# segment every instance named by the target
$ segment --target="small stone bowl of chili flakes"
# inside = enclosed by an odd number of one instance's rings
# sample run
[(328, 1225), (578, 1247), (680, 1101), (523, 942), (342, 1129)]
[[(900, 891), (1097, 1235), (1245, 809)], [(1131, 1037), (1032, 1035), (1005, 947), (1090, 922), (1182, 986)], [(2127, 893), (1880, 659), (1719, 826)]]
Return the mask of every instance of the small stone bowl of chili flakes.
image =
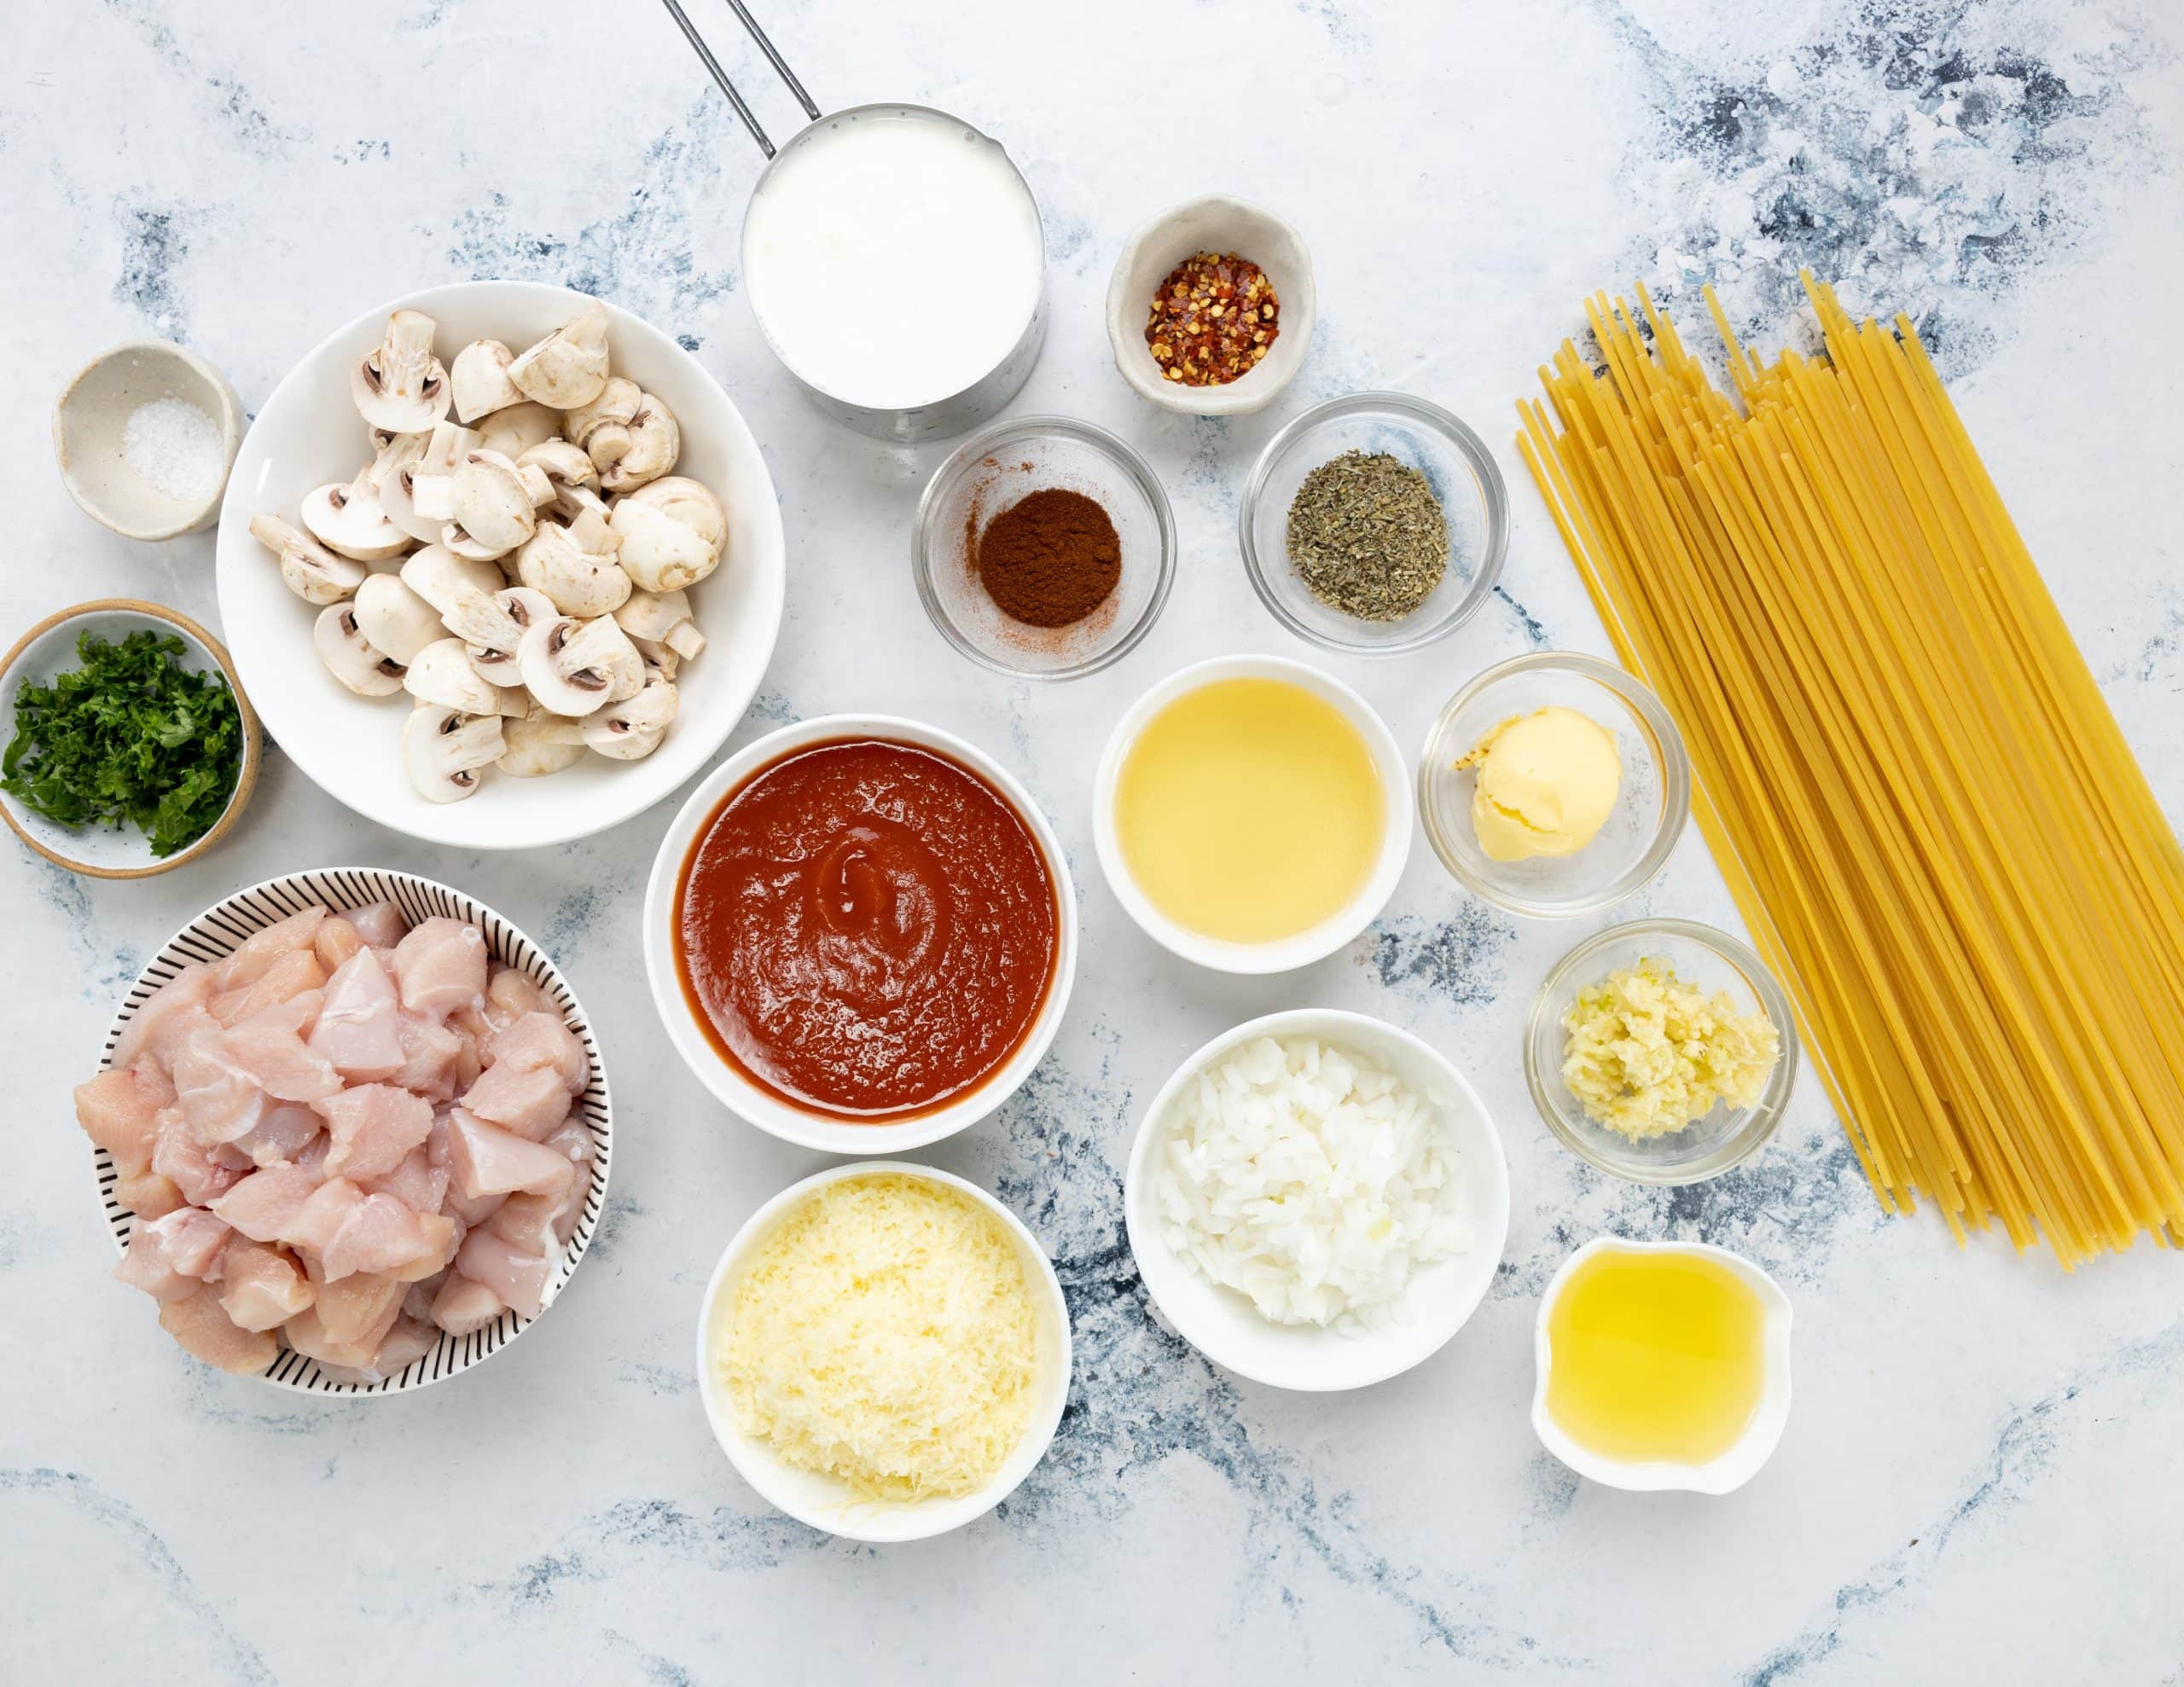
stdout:
[(1144, 223), (1126, 241), (1110, 282), (1106, 322), (1117, 368), (1139, 395), (1165, 409), (1190, 415), (1230, 415), (1255, 412), (1275, 398), (1294, 376), (1309, 346), (1316, 319), (1316, 295), (1309, 253), (1296, 229), (1269, 212), (1217, 194), (1188, 201)]

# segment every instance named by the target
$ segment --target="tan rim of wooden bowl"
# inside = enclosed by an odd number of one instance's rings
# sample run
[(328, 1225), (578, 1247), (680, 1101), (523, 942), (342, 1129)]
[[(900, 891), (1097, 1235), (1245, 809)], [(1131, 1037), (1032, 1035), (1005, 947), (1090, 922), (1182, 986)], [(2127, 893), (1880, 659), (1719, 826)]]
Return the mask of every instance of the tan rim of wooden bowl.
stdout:
[(226, 834), (252, 797), (262, 757), (261, 729), (229, 653), (222, 642), (192, 618), (163, 606), (131, 597), (90, 600), (53, 613), (26, 630), (0, 661), (0, 676), (9, 673), (32, 642), (57, 626), (91, 612), (134, 612), (170, 624), (201, 645), (217, 662), (235, 700), (243, 735), (242, 756), (235, 789), (219, 819), (204, 836), (171, 856), (137, 867), (111, 867), (91, 864), (60, 854), (34, 837), (18, 821), (11, 808), (0, 804), (0, 817), (22, 842), (44, 858), (75, 873), (108, 879), (135, 879), (155, 876), (183, 866), (212, 847)]

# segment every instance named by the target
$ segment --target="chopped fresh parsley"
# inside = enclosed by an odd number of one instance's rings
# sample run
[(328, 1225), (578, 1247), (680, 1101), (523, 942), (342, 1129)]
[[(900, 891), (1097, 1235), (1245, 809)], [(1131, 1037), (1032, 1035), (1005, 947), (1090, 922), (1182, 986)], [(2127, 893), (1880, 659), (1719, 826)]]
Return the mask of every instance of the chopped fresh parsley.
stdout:
[(38, 815), (67, 827), (133, 822), (146, 834), (154, 857), (164, 858), (202, 837), (224, 813), (239, 776), (244, 739), (235, 698), (220, 672), (195, 672), (178, 664), (185, 646), (181, 638), (139, 629), (116, 645), (86, 631), (77, 641), (80, 669), (57, 675), (50, 687), (23, 682), (15, 695), (15, 732), (0, 761), (0, 787)]

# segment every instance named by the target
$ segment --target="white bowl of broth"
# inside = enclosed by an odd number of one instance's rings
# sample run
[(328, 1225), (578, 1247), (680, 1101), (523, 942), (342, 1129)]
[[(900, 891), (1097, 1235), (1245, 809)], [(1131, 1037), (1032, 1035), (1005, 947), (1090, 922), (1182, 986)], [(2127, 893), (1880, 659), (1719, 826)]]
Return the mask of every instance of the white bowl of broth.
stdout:
[(1343, 948), (1367, 927), (1392, 894), (1408, 857), (1414, 809), (1406, 762), (1386, 725), (1357, 693), (1306, 664), (1269, 656), (1226, 656), (1189, 665), (1154, 686), (1118, 722), (1095, 775), (1095, 844), (1107, 882), (1127, 913), (1156, 942), (1183, 959), (1213, 970), (1241, 974), (1278, 973), (1309, 965)]

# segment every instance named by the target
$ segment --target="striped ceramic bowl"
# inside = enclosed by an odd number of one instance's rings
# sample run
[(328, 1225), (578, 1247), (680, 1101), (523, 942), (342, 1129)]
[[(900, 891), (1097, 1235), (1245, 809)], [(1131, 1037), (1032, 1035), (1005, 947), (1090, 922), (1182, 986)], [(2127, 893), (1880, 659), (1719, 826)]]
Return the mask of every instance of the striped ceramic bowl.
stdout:
[[(492, 962), (514, 966), (532, 979), (560, 1009), (587, 1053), (590, 1080), (573, 1107), (592, 1134), (591, 1184), (579, 1221), (543, 1297), (543, 1317), (584, 1259), (604, 1209), (612, 1160), (612, 1106), (604, 1065), (587, 1017), (563, 975), (531, 940), (491, 907), (457, 890), (425, 878), (383, 869), (336, 867), (281, 876), (236, 892), (192, 920), (165, 944), (131, 987), (105, 1039), (99, 1064), (105, 1070), (121, 1033), (153, 993), (191, 962), (209, 963), (224, 958), (254, 933), (316, 902), (338, 913), (391, 900), (413, 925), (439, 915), (474, 924), (483, 931)], [(509, 1309), (496, 1323), (466, 1337), (443, 1335), (438, 1346), (396, 1375), (372, 1386), (334, 1379), (316, 1361), (286, 1348), (262, 1380), (285, 1389), (334, 1396), (389, 1394), (413, 1391), (470, 1369), (508, 1344), (535, 1321)], [(118, 1249), (125, 1249), (136, 1216), (114, 1197), (118, 1171), (105, 1150), (93, 1149), (97, 1186), (106, 1220)]]

